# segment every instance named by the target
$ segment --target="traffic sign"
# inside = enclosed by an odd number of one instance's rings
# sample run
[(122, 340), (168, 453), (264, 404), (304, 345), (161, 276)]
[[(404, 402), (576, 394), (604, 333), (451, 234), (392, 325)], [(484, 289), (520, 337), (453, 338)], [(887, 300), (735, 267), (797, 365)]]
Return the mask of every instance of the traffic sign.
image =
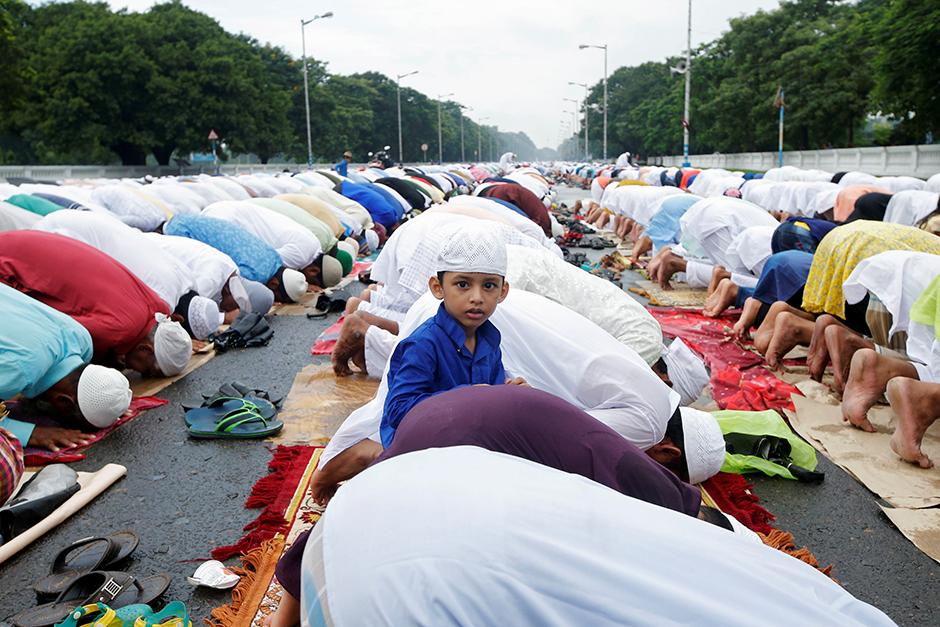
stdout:
[(220, 138), (214, 129), (211, 129), (208, 136), (208, 140), (213, 141), (217, 140)]
[(428, 144), (424, 143), (421, 146), (421, 150), (426, 152), (429, 148)]

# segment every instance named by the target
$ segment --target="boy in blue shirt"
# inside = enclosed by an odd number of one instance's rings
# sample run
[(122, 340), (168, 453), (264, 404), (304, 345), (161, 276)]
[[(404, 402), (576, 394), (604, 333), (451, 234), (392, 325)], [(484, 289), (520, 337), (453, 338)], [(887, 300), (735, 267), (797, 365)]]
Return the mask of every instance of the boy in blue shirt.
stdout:
[[(507, 383), (501, 357), (499, 331), (488, 319), (508, 294), (509, 286), (505, 279), (507, 261), (506, 244), (483, 226), (462, 232), (442, 245), (438, 258), (437, 274), (429, 279), (429, 289), (436, 298), (443, 301), (436, 314), (399, 343), (391, 357), (387, 379), (389, 388), (385, 404), (380, 431), (383, 447), (389, 446), (402, 419), (419, 402), (438, 393), (466, 385), (493, 385)], [(521, 378), (508, 383), (525, 384)]]

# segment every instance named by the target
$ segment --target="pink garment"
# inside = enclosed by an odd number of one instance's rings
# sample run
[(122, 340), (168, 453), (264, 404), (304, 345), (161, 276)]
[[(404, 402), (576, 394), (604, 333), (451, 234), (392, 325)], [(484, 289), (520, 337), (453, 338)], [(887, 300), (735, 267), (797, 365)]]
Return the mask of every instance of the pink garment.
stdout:
[(872, 192), (891, 194), (891, 190), (875, 185), (852, 185), (844, 188), (838, 194), (835, 202), (833, 219), (837, 222), (844, 222), (854, 210), (856, 201), (863, 195)]

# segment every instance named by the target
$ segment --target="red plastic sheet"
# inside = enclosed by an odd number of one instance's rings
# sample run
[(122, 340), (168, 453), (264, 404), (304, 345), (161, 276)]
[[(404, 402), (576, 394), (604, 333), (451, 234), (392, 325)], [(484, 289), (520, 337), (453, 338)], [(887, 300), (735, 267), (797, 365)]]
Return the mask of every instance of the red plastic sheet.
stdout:
[(322, 332), (316, 339), (311, 350), (312, 355), (331, 355), (334, 349), (339, 337), (345, 317), (341, 316), (337, 321)]
[(762, 411), (769, 409), (793, 409), (790, 395), (794, 393), (801, 394), (796, 387), (777, 378), (773, 372), (763, 366), (763, 358), (739, 344), (732, 334), (735, 317), (728, 315), (716, 318), (709, 318), (695, 310), (649, 307), (650, 312), (660, 324), (666, 336), (680, 338), (693, 350), (703, 358), (711, 373), (710, 382), (712, 396), (721, 409)]

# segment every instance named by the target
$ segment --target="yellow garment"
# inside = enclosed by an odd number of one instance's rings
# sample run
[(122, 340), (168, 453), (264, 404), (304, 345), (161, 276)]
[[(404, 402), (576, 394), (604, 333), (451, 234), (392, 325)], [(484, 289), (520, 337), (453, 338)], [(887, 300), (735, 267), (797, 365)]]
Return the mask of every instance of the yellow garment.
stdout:
[(345, 229), (340, 221), (325, 203), (319, 199), (309, 195), (300, 193), (290, 193), (276, 195), (274, 198), (289, 202), (299, 207), (315, 218), (326, 224), (330, 228), (335, 238), (341, 238), (345, 232)]
[(940, 237), (914, 227), (874, 221), (856, 221), (833, 229), (823, 239), (815, 252), (804, 292), (802, 308), (809, 313), (828, 313), (844, 319), (845, 315), (845, 299), (842, 285), (861, 261), (882, 252), (893, 250), (914, 251), (940, 255)]
[(618, 182), (618, 186), (650, 186), (645, 181), (641, 180), (634, 180), (623, 180)]

